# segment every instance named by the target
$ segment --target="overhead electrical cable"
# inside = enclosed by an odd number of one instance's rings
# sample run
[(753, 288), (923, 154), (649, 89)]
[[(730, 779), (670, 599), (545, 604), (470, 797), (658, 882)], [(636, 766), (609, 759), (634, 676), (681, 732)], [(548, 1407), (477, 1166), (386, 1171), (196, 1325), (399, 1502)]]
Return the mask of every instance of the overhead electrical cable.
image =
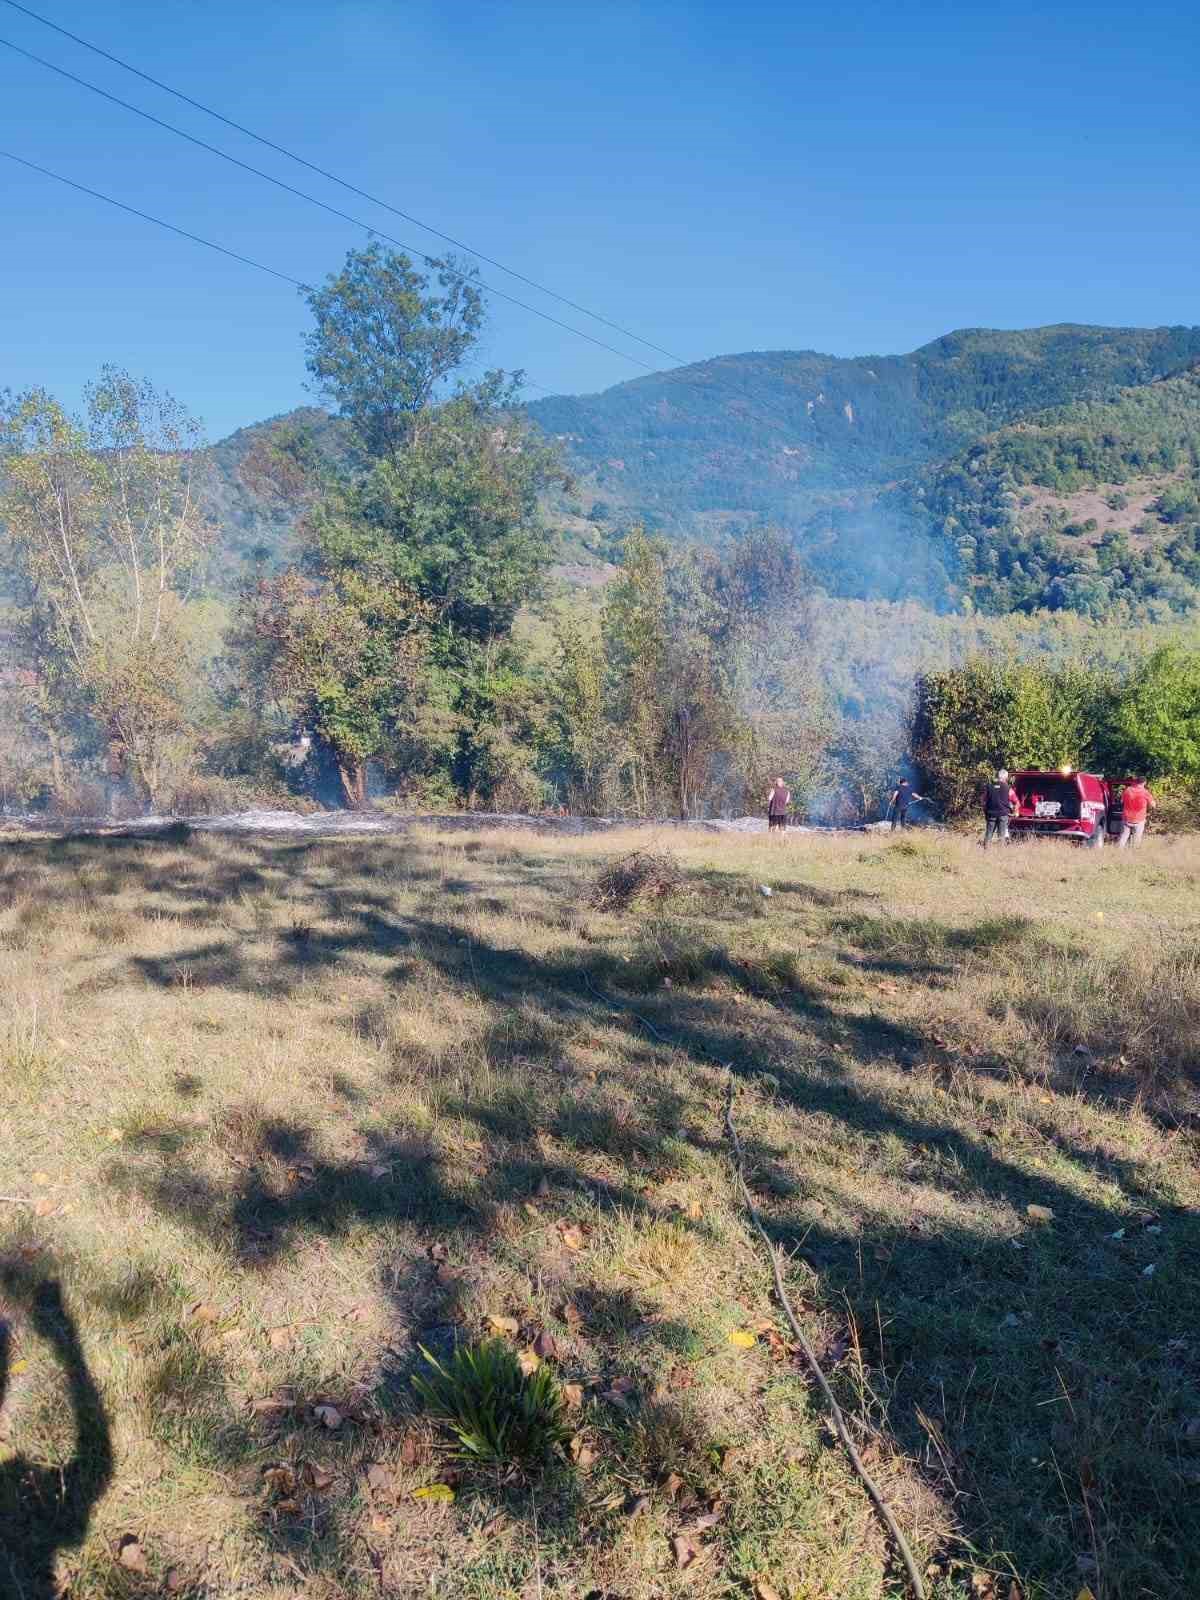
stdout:
[(0, 149), (0, 156), (28, 169), (187, 239), (290, 284), (301, 290), (309, 290), (311, 286), (287, 274), (244, 255), (230, 248), (203, 237), (51, 170), (5, 149)]
[[(1, 0), (6, 5), (228, 127), (364, 199), (408, 221), (427, 232), (601, 324), (687, 368), (695, 363), (599, 314), (429, 224), (192, 97), (16, 0)], [(398, 240), (385, 231), (352, 216), (131, 103), (8, 40), (0, 39), (9, 49), (233, 165), (416, 256), (429, 260), (428, 252)], [(482, 289), (652, 374), (662, 370), (481, 280), (473, 279)], [(731, 375), (720, 375), (725, 384), (790, 431), (795, 420)], [(543, 385), (531, 382), (529, 386), (556, 393)], [(448, 268), (452, 275), (466, 277)]]
[[(367, 232), (425, 259), (429, 259), (424, 251), (406, 243), (369, 223), (363, 221), (203, 140), (4, 38), (0, 37), (0, 44), (18, 54), (233, 165)], [(652, 364), (621, 350), (478, 278), (442, 262), (442, 270), (463, 282), (476, 284), (480, 288), (542, 319), (650, 372), (658, 371)]]
[[(289, 149), (153, 76), (111, 52), (54, 22), (49, 18), (15, 0), (4, 0), (10, 7), (37, 22), (188, 105), (221, 122), (235, 131), (366, 200), (419, 227), (457, 249), (462, 250), (543, 294), (681, 365), (689, 365), (688, 360), (495, 259), (331, 171)], [(73, 76), (60, 68), (51, 68), (69, 77)], [(85, 82), (84, 87), (96, 88)]]
[[(307, 292), (313, 287), (304, 281), (256, 260), (228, 247), (126, 203), (110, 195), (90, 187), (8, 150), (0, 148), (0, 157), (161, 228)], [(522, 384), (551, 393), (548, 387), (522, 375)]]

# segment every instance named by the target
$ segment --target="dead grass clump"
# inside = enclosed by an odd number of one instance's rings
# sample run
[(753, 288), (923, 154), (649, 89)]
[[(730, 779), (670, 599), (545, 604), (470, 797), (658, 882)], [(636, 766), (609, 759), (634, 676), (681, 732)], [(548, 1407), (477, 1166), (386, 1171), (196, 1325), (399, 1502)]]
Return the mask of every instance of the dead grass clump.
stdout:
[(637, 849), (606, 865), (597, 876), (588, 901), (595, 909), (624, 911), (640, 899), (662, 900), (677, 891), (683, 880), (683, 872), (676, 858), (667, 851)]

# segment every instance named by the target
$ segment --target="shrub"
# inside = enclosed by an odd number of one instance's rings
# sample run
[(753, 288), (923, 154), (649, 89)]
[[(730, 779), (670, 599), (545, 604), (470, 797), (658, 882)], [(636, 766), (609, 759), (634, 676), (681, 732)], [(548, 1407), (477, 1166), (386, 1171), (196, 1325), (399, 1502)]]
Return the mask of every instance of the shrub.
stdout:
[(551, 1455), (565, 1444), (571, 1432), (566, 1420), (564, 1398), (554, 1377), (544, 1365), (529, 1374), (523, 1372), (511, 1347), (498, 1338), (458, 1350), (444, 1364), (422, 1346), (422, 1354), (431, 1372), (414, 1377), (414, 1386), (430, 1414), (454, 1439), (452, 1453), (462, 1461), (530, 1474), (543, 1466)]

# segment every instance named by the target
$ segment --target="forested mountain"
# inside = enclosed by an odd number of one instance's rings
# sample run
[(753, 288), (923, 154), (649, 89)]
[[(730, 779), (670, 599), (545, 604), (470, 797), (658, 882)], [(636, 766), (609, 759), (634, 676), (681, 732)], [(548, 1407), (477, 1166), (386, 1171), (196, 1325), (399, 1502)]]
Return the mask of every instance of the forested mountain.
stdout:
[(1045, 607), (1104, 614), (1116, 607), (1150, 606), (1151, 610), (1194, 610), (1200, 598), (1200, 363), (1170, 378), (1123, 389), (1104, 400), (1084, 400), (1039, 412), (986, 436), (938, 466), (880, 496), (873, 509), (938, 542), (952, 590), (981, 609), (996, 613)]
[(593, 496), (665, 530), (698, 532), (747, 515), (798, 523), (821, 506), (853, 491), (903, 476), (1025, 413), (1153, 380), (1200, 356), (1200, 328), (1112, 329), (1067, 325), (1017, 332), (968, 330), (952, 333), (908, 355), (840, 359), (809, 352), (775, 352), (728, 356), (630, 381), (595, 396), (552, 398), (531, 403), (529, 413), (551, 434), (560, 438)]
[[(638, 521), (671, 537), (712, 538), (768, 519), (793, 530), (815, 576), (834, 592), (862, 598), (917, 598), (942, 608), (1029, 609), (1042, 605), (1097, 612), (1118, 600), (1152, 608), (1190, 608), (1200, 576), (1193, 511), (1200, 436), (1200, 328), (1120, 329), (1063, 325), (1015, 332), (963, 329), (906, 355), (841, 359), (807, 351), (730, 355), (634, 380), (593, 396), (545, 398), (528, 406), (529, 415), (563, 446), (576, 486), (548, 507), (549, 519), (565, 534), (568, 559), (599, 563), (616, 551), (622, 530)], [(348, 447), (342, 425), (312, 407), (241, 431), (216, 446), (209, 500), (223, 531), (221, 571), (230, 580), (256, 558), (273, 562), (286, 552), (311, 465), (339, 459)]]

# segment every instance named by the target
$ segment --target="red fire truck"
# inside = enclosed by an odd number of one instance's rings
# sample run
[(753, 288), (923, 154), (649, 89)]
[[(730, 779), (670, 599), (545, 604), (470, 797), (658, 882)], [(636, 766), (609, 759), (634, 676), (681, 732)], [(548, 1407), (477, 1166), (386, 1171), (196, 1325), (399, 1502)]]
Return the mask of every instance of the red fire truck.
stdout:
[(1121, 795), (1129, 779), (1110, 780), (1100, 775), (1063, 767), (1056, 769), (1028, 769), (1012, 773), (1011, 784), (1018, 797), (1018, 805), (1010, 820), (1010, 831), (1013, 837), (1059, 837), (1101, 848), (1107, 836), (1119, 834), (1121, 824)]

